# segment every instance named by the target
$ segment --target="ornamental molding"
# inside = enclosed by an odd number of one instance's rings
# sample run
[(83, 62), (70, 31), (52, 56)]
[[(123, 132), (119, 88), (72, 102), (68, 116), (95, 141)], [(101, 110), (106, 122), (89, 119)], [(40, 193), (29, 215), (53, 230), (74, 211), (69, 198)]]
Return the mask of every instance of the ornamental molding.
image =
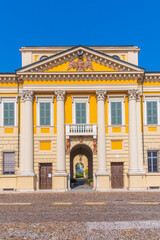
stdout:
[(26, 73), (18, 73), (18, 80), (21, 81), (43, 81), (41, 80), (50, 81), (58, 81), (60, 80), (65, 81), (63, 80), (69, 81), (86, 80), (90, 81), (88, 80), (120, 80), (118, 81), (127, 80), (136, 80), (141, 82), (143, 79), (144, 73), (142, 72), (32, 72), (34, 73), (28, 72), (24, 72)]
[(21, 92), (20, 93), (21, 100), (22, 102), (29, 101), (33, 101), (33, 91), (31, 90), (25, 90)]
[(57, 100), (58, 101), (64, 101), (65, 97), (65, 91), (60, 90), (56, 90), (55, 93)]
[(5, 83), (17, 83), (16, 79), (16, 75), (14, 74), (9, 74), (5, 73), (7, 74), (0, 74), (0, 82)]
[(103, 90), (97, 90), (96, 93), (97, 101), (105, 101), (107, 91)]
[(76, 56), (83, 53), (83, 57), (90, 60), (100, 64), (118, 71), (138, 71), (136, 72), (143, 71), (144, 73), (144, 70), (137, 66), (121, 60), (116, 59), (102, 52), (96, 51), (87, 47), (79, 46), (78, 46), (51, 56), (46, 59), (43, 60), (24, 67), (17, 70), (17, 73), (29, 71), (30, 72), (43, 72), (54, 67), (56, 67), (61, 64), (68, 62), (70, 62), (74, 59), (78, 57)]

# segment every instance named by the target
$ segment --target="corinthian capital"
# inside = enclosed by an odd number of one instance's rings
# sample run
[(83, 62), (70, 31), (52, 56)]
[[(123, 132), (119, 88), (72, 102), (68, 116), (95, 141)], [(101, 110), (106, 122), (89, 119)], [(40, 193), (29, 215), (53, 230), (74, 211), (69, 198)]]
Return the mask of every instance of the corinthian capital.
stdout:
[(33, 99), (33, 91), (31, 90), (25, 90), (20, 93), (21, 101), (23, 102), (28, 101), (32, 101)]
[(57, 98), (57, 101), (64, 101), (65, 95), (65, 91), (60, 90), (56, 90), (58, 91), (55, 91), (55, 94)]
[(140, 101), (140, 97), (142, 96), (142, 92), (138, 90), (132, 89), (134, 90), (129, 90), (128, 93), (129, 100), (135, 100)]
[(103, 90), (98, 90), (96, 91), (97, 101), (104, 101), (105, 100), (107, 91)]

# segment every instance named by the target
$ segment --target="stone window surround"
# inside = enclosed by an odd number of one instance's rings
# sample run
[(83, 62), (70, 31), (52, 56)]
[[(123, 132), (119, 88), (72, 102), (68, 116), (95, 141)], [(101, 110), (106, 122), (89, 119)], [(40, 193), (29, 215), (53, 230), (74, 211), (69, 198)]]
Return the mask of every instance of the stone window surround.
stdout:
[[(144, 125), (149, 125), (147, 126), (154, 125), (160, 125), (160, 95), (144, 95)], [(147, 102), (151, 102), (153, 101), (157, 102), (157, 111), (158, 117), (157, 115), (158, 123), (156, 124), (147, 124)]]
[[(108, 125), (111, 126), (121, 126), (123, 125), (124, 127), (125, 123), (125, 95), (107, 95), (108, 101)], [(112, 125), (111, 122), (111, 102), (121, 102), (122, 106), (122, 125)]]
[(0, 121), (0, 126), (8, 127), (12, 127), (12, 124), (11, 126), (4, 126), (4, 116), (3, 118), (4, 114), (4, 110), (3, 112), (4, 108), (4, 104), (5, 102), (10, 103), (14, 103), (14, 124), (13, 126), (17, 126), (18, 122), (17, 124), (17, 102), (18, 96), (12, 96), (14, 95), (10, 96), (4, 95), (5, 96), (0, 96), (0, 110), (1, 114)]
[(76, 104), (74, 103), (79, 102), (86, 103), (86, 124), (89, 124), (90, 123), (89, 114), (89, 102), (90, 96), (88, 95), (74, 95), (70, 96), (72, 97), (72, 123), (75, 124), (76, 124), (76, 119), (75, 112), (76, 114), (75, 108)]
[(39, 95), (34, 97), (36, 97), (36, 108), (37, 124), (36, 122), (37, 126), (46, 127), (47, 127), (47, 125), (45, 126), (41, 126), (40, 123), (40, 103), (43, 102), (49, 102), (50, 104), (50, 108), (51, 120), (51, 124), (48, 126), (53, 126), (54, 112), (54, 96), (52, 95)]

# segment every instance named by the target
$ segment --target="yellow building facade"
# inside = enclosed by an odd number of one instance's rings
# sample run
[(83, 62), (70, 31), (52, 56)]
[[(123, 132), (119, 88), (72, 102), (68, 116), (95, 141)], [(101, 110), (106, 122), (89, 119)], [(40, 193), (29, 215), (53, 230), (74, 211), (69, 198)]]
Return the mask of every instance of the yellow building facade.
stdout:
[(93, 189), (99, 191), (105, 191), (114, 189), (139, 190), (160, 189), (159, 159), (160, 137), (160, 72), (147, 72), (142, 68), (138, 66), (138, 54), (140, 50), (137, 46), (76, 46), (72, 47), (62, 46), (56, 47), (22, 47), (20, 51), (22, 55), (22, 67), (13, 73), (0, 73), (0, 187), (1, 191), (10, 190), (23, 191), (45, 189), (51, 189), (55, 191), (69, 191), (72, 177), (74, 179), (75, 172), (73, 168), (76, 156), (84, 156), (88, 165), (88, 177), (93, 179)]

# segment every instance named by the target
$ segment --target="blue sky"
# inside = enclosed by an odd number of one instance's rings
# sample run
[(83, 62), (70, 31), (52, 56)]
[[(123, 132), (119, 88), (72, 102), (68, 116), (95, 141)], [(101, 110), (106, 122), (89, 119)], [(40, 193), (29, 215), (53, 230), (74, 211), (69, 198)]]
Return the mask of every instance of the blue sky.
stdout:
[(146, 68), (149, 71), (160, 71), (160, 16), (159, 12), (160, 6), (160, 1), (136, 0), (132, 1), (126, 0), (107, 0), (103, 1), (87, 0), (76, 1), (70, 0), (67, 1), (63, 0), (59, 1), (51, 0), (41, 1), (43, 0), (14, 0), (0, 2), (0, 52), (1, 56), (0, 67), (0, 72), (12, 72), (21, 66), (21, 55), (18, 49), (22, 46), (36, 46), (59, 45), (76, 45), (80, 44), (85, 45), (138, 45), (141, 49), (139, 56), (139, 66)]

